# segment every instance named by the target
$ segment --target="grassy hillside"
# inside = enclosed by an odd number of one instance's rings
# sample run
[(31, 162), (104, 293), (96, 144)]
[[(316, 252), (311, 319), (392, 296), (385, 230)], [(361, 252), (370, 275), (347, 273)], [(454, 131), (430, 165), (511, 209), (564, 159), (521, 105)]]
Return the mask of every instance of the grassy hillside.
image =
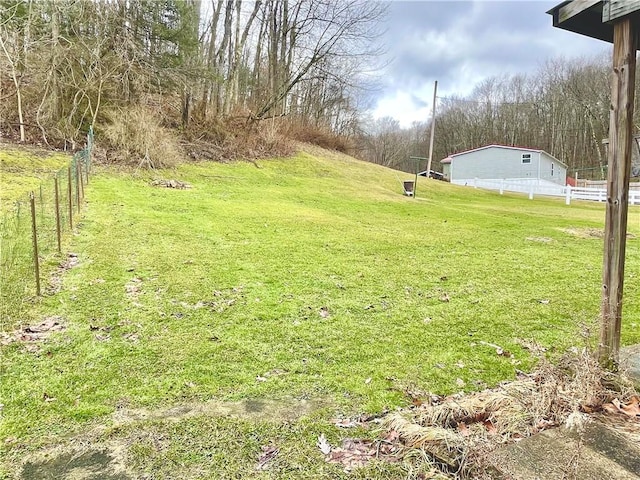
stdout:
[[(15, 472), (28, 451), (57, 444), (64, 450), (88, 444), (117, 445), (133, 478), (153, 472), (155, 478), (338, 478), (344, 475), (340, 466), (326, 464), (314, 443), (321, 432), (336, 443), (340, 437), (372, 434), (339, 430), (330, 419), (378, 412), (411, 403), (406, 391), (447, 393), (488, 387), (534, 365), (531, 348), (537, 344), (553, 356), (571, 346), (593, 344), (600, 301), (602, 204), (524, 198), (421, 180), (417, 200), (401, 196), (400, 173), (335, 154), (315, 151), (287, 159), (231, 164), (188, 164), (173, 170), (135, 176), (108, 170), (94, 177), (87, 190), (88, 208), (71, 248), (79, 263), (62, 274), (63, 289), (34, 306), (33, 319), (56, 316), (65, 329), (34, 345), (15, 342), (3, 347), (1, 448), (5, 449), (7, 472)], [(640, 209), (630, 212), (626, 294), (623, 343), (640, 342)], [(403, 466), (378, 464), (361, 471), (355, 478), (397, 478), (407, 474)], [(233, 416), (233, 406), (246, 400), (276, 403), (262, 414)], [(255, 469), (262, 445), (277, 444), (281, 451), (268, 472)], [(182, 190), (150, 186), (157, 177), (188, 182), (193, 188)], [(167, 407), (190, 405), (189, 415), (167, 413)], [(495, 344), (511, 355), (497, 355)]]
[(37, 190), (42, 181), (51, 179), (57, 171), (69, 163), (71, 156), (64, 154), (52, 154), (34, 149), (30, 150), (0, 147), (0, 214), (3, 214), (10, 209), (15, 201), (24, 197), (32, 190)]
[(55, 205), (55, 178), (57, 178), (60, 191), (59, 196), (62, 207), (60, 211), (60, 226), (63, 236), (68, 229), (68, 218), (65, 205), (68, 198), (67, 189), (67, 167), (72, 161), (72, 156), (65, 154), (52, 152), (35, 148), (10, 146), (2, 144), (0, 150), (0, 332), (9, 329), (17, 323), (26, 324), (29, 320), (29, 307), (36, 293), (33, 262), (32, 225), (30, 210), (30, 192), (34, 193), (35, 208), (38, 236), (39, 258), (42, 265), (51, 261), (55, 266), (59, 259), (54, 257), (53, 252), (57, 253)]

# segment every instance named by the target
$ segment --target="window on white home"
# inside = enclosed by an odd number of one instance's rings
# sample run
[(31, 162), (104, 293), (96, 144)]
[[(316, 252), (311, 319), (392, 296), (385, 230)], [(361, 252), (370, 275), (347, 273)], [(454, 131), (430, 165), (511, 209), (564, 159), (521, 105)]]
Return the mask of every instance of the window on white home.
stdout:
[(531, 154), (527, 153), (523, 153), (525, 154), (522, 154), (522, 163), (525, 164), (530, 164), (531, 162)]
[(555, 164), (551, 163), (551, 176), (554, 176), (554, 165)]

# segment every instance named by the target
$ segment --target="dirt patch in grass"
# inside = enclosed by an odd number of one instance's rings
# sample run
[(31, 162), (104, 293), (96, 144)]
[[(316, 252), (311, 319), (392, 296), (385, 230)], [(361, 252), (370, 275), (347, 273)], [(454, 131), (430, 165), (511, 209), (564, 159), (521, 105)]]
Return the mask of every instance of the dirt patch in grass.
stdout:
[(54, 332), (58, 332), (66, 329), (64, 320), (58, 316), (51, 316), (43, 319), (42, 323), (35, 325), (31, 325), (21, 328), (9, 333), (0, 332), (0, 344), (5, 346), (14, 343), (20, 343), (25, 345), (25, 350), (31, 353), (40, 353), (41, 349), (40, 344), (46, 341)]
[(177, 180), (171, 179), (158, 179), (152, 181), (150, 185), (156, 187), (160, 187), (178, 189), (187, 189), (191, 188), (191, 184)]
[[(26, 458), (18, 468), (19, 473), (17, 478), (28, 480), (55, 478), (75, 479), (127, 480), (136, 477), (129, 467), (129, 451), (132, 438), (127, 437), (103, 441), (99, 440), (106, 427), (100, 427), (62, 444), (42, 450)], [(175, 422), (184, 421), (192, 417), (227, 417), (258, 422), (267, 422), (289, 424), (311, 413), (322, 406), (320, 401), (286, 398), (281, 400), (261, 399), (247, 399), (235, 402), (212, 401), (201, 403), (190, 403), (156, 410), (146, 409), (118, 409), (113, 417), (115, 431), (127, 424), (132, 424), (134, 431), (143, 431), (148, 422)]]
[(588, 239), (590, 238), (595, 239), (604, 238), (604, 232), (602, 229), (594, 228), (586, 227), (588, 228), (564, 228), (558, 229), (561, 231), (569, 235), (580, 238)]
[(526, 239), (525, 240), (533, 242), (544, 243), (549, 243), (553, 241), (553, 239), (548, 237), (526, 237)]
[(178, 420), (199, 415), (216, 416), (226, 416), (235, 418), (250, 419), (265, 421), (294, 421), (314, 411), (322, 406), (319, 400), (299, 400), (290, 398), (280, 400), (262, 399), (247, 399), (235, 402), (228, 402), (212, 401), (201, 403), (189, 403), (158, 410), (120, 408), (114, 413), (113, 420), (118, 424), (150, 420)]
[(39, 453), (23, 465), (19, 478), (24, 480), (57, 479), (77, 480), (84, 479), (117, 480), (127, 480), (132, 478), (125, 469), (122, 447), (102, 447), (97, 449), (93, 448), (86, 449), (65, 449), (59, 448)]
[[(560, 228), (559, 230), (569, 235), (580, 238), (587, 239), (599, 239), (604, 238), (604, 230), (602, 229), (590, 227), (580, 228), (577, 227), (573, 228)], [(637, 237), (631, 233), (627, 233), (627, 239), (633, 239)]]

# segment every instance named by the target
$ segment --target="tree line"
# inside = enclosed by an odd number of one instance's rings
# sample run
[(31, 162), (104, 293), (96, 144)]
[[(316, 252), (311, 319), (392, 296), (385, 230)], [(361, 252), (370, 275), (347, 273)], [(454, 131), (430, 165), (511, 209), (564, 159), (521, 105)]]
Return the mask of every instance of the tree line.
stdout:
[(27, 136), (38, 137), (47, 143), (76, 142), (91, 124), (99, 127), (135, 107), (142, 106), (159, 117), (164, 126), (188, 129), (193, 124), (206, 124), (217, 119), (239, 117), (254, 122), (284, 116), (293, 123), (318, 126), (349, 135), (355, 131), (358, 113), (352, 91), (362, 85), (359, 76), (366, 63), (378, 54), (376, 40), (385, 11), (384, 3), (362, 0), (162, 0), (60, 0), (56, 1), (0, 0), (0, 130), (16, 134), (23, 142)]
[[(441, 168), (439, 161), (454, 153), (492, 144), (522, 146), (545, 150), (568, 165), (570, 175), (578, 174), (579, 178), (606, 179), (606, 148), (602, 141), (608, 137), (609, 121), (611, 61), (609, 56), (604, 54), (596, 57), (571, 60), (561, 59), (549, 60), (533, 73), (528, 75), (510, 75), (491, 77), (480, 83), (468, 97), (441, 97), (437, 99), (433, 167), (436, 171)], [(376, 163), (397, 167), (409, 172), (415, 172), (416, 164), (408, 158), (412, 156), (427, 157), (430, 122), (416, 122), (409, 128), (401, 128), (396, 120), (389, 118), (370, 119), (364, 126), (359, 142), (360, 156)], [(640, 117), (636, 108), (636, 126), (640, 126)], [(423, 171), (427, 165), (419, 164)]]
[[(403, 129), (393, 118), (373, 119), (367, 116), (366, 93), (373, 81), (376, 63), (384, 60), (379, 44), (386, 4), (367, 0), (61, 0), (54, 1), (0, 0), (0, 135), (56, 145), (75, 145), (91, 125), (120, 147), (139, 142), (139, 158), (161, 143), (165, 130), (224, 143), (229, 136), (219, 128), (221, 120), (235, 125), (284, 124), (290, 128), (323, 130), (345, 140), (356, 156), (373, 162), (413, 172), (417, 166), (409, 156), (427, 157), (430, 125), (427, 120)], [(552, 59), (531, 74), (497, 76), (484, 80), (469, 96), (438, 98), (433, 168), (440, 169), (439, 161), (451, 154), (493, 143), (544, 149), (568, 165), (570, 173), (585, 178), (603, 178), (607, 157), (602, 141), (609, 133), (610, 57), (604, 56), (577, 60)], [(154, 135), (139, 130), (144, 126), (162, 133)]]

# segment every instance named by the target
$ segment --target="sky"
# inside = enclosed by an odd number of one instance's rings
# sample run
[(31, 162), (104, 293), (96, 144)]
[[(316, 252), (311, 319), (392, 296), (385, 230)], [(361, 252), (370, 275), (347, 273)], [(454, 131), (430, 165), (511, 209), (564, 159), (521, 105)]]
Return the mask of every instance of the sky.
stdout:
[(372, 111), (375, 118), (390, 116), (399, 121), (402, 127), (408, 127), (414, 121), (429, 121), (431, 114), (434, 81), (438, 80), (438, 96), (467, 96), (484, 79), (494, 76), (533, 73), (549, 59), (589, 57), (610, 52), (612, 48), (608, 43), (552, 27), (552, 16), (545, 13), (562, 1), (530, 0), (497, 1), (493, 0), (429, 0), (399, 1), (391, 1), (386, 22), (386, 31), (383, 38), (389, 60), (380, 75), (381, 87)]

